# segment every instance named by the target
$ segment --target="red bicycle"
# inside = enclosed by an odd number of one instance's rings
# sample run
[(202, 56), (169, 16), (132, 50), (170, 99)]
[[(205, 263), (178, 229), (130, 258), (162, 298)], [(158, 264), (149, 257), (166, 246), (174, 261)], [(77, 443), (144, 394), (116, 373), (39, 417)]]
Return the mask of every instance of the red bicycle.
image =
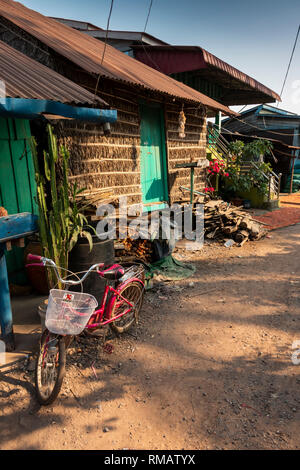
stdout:
[[(40, 404), (48, 405), (54, 402), (60, 391), (65, 374), (66, 356), (66, 351), (75, 336), (86, 330), (94, 330), (108, 325), (118, 334), (126, 332), (138, 318), (143, 302), (145, 288), (144, 279), (144, 269), (142, 265), (135, 265), (125, 269), (117, 264), (104, 268), (104, 263), (92, 265), (79, 281), (62, 279), (56, 265), (53, 260), (30, 254), (27, 260), (38, 262), (43, 265), (54, 269), (58, 280), (66, 286), (66, 290), (51, 289), (49, 297), (45, 324), (46, 328), (41, 337), (40, 346), (35, 369), (35, 383), (37, 398)], [(107, 281), (99, 309), (96, 298), (89, 294), (70, 291), (70, 287), (83, 283), (90, 273), (95, 270), (101, 278)], [(114, 281), (114, 287), (107, 282)]]

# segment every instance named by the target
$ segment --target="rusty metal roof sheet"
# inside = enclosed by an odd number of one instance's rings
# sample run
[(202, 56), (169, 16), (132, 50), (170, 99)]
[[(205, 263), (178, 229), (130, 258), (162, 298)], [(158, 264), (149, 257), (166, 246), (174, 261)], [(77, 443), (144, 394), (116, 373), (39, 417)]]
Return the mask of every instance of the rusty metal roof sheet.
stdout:
[[(54, 71), (31, 59), (25, 55), (4, 43), (0, 40), (0, 67), (1, 93), (3, 97), (32, 99), (47, 100), (52, 100), (67, 104), (87, 104), (92, 105), (94, 101), (94, 95), (88, 91)], [(97, 98), (97, 105), (101, 104), (107, 107), (107, 103), (101, 99)]]
[(232, 66), (218, 58), (204, 49), (202, 48), (203, 57), (206, 62), (207, 63), (222, 70), (238, 80), (263, 93), (269, 95), (277, 101), (281, 101), (280, 96), (275, 92), (259, 82), (251, 77)]
[(136, 50), (138, 59), (143, 59), (144, 63), (151, 64), (154, 68), (156, 63), (163, 72), (168, 74), (189, 71), (194, 71), (205, 68), (210, 67), (217, 69), (228, 76), (253, 89), (270, 97), (276, 101), (281, 101), (280, 96), (275, 92), (248, 75), (235, 68), (199, 46), (163, 45), (159, 46), (153, 45), (146, 45), (144, 46), (136, 45), (132, 47)]
[(234, 111), (201, 93), (130, 57), (111, 46), (107, 45), (103, 63), (101, 63), (104, 43), (85, 34), (69, 27), (26, 7), (19, 3), (11, 0), (0, 0), (0, 15), (13, 23), (86, 71), (115, 80), (126, 82), (150, 90), (163, 93), (181, 99), (201, 103), (211, 109), (221, 111), (227, 115), (235, 115)]

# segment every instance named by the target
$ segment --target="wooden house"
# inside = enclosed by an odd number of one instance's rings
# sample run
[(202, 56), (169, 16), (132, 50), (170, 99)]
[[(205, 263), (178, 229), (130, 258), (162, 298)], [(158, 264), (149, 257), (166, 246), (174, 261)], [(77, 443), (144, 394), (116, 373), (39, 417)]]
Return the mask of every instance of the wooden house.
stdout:
[(300, 116), (294, 113), (280, 109), (280, 108), (268, 105), (259, 105), (241, 113), (239, 119), (227, 119), (223, 120), (222, 124), (226, 137), (231, 139), (235, 138), (241, 140), (252, 140), (252, 136), (272, 140), (274, 148), (273, 151), (275, 158), (270, 161), (274, 170), (277, 174), (282, 173), (282, 181), (281, 190), (287, 193), (290, 189), (291, 173), (298, 180), (300, 188)]
[[(219, 112), (226, 116), (235, 114), (226, 106), (130, 57), (107, 44), (38, 13), (10, 0), (0, 0), (0, 39), (23, 53), (55, 71), (89, 91), (96, 97), (102, 98), (114, 109), (118, 110), (118, 120), (111, 127), (109, 136), (98, 124), (85, 124), (69, 121), (60, 122), (56, 129), (59, 138), (69, 147), (71, 154), (71, 179), (92, 192), (100, 188), (106, 188), (113, 191), (115, 198), (126, 194), (129, 203), (143, 203), (146, 210), (162, 207), (167, 203), (188, 199), (179, 187), (190, 185), (190, 171), (185, 168), (177, 168), (178, 164), (196, 162), (206, 158), (206, 118)], [(202, 190), (205, 184), (205, 170), (199, 168), (195, 173), (195, 189)], [(178, 130), (179, 116), (183, 109), (186, 118), (185, 137), (180, 137)]]

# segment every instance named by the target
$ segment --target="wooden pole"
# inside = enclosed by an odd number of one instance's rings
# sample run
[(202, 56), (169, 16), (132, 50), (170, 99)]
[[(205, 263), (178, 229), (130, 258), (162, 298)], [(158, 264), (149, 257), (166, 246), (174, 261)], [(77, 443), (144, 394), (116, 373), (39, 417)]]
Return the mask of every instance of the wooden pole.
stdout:
[(294, 169), (295, 163), (296, 155), (293, 156), (292, 172), (291, 176), (290, 189), (290, 194), (292, 194), (293, 184)]
[(191, 180), (191, 188), (190, 199), (190, 203), (192, 207), (193, 210), (193, 199), (194, 183), (194, 167), (191, 167), (191, 176), (190, 174)]
[(4, 252), (4, 244), (0, 244), (0, 321), (2, 334), (1, 338), (5, 343), (7, 352), (14, 350), (15, 348), (13, 329), (13, 323), (11, 306), (8, 279), (7, 269), (5, 257)]

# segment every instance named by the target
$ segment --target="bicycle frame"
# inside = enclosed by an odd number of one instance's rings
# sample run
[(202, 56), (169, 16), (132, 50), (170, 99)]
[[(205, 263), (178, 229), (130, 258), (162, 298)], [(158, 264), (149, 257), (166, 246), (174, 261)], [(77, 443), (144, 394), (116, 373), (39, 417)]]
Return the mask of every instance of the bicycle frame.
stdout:
[[(116, 289), (108, 285), (106, 285), (102, 299), (101, 305), (99, 309), (95, 311), (91, 318), (86, 326), (86, 329), (98, 328), (106, 325), (125, 315), (131, 311), (133, 304), (121, 295), (119, 293), (117, 289), (122, 289), (128, 284), (134, 282), (138, 282), (144, 286), (143, 282), (137, 278), (131, 278), (121, 285)], [(119, 298), (126, 303), (130, 307), (122, 313), (111, 318), (109, 318), (109, 315), (112, 310), (114, 303), (118, 301)], [(107, 304), (108, 294), (112, 293), (116, 294), (112, 296)]]
[[(104, 293), (102, 297), (100, 308), (93, 313), (86, 326), (85, 329), (92, 329), (99, 328), (113, 322), (118, 319), (127, 314), (132, 310), (133, 304), (119, 293), (120, 291), (130, 283), (137, 282), (144, 287), (143, 281), (137, 277), (128, 279), (124, 282), (116, 287), (116, 289), (107, 284), (105, 287)], [(82, 283), (93, 270), (96, 270), (101, 278), (105, 278), (104, 273), (106, 272), (99, 269), (104, 267), (103, 263), (93, 265), (90, 268), (79, 281), (65, 280), (61, 278), (56, 265), (53, 260), (35, 255), (29, 254), (27, 258), (31, 261), (37, 261), (43, 265), (51, 267), (54, 269), (58, 280), (65, 284), (67, 291), (72, 286)], [(128, 305), (128, 309), (121, 313), (111, 318), (110, 315), (114, 305), (120, 299)], [(109, 293), (113, 294), (109, 301), (107, 302)], [(114, 265), (111, 267), (118, 267), (118, 265)]]

